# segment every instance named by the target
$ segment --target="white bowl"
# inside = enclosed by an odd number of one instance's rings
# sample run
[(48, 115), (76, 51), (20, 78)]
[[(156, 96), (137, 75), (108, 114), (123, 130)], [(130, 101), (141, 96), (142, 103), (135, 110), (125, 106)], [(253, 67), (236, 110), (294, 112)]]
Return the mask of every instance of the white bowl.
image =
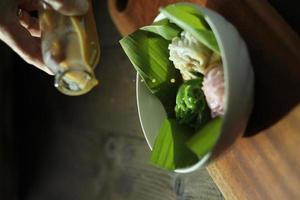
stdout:
[[(212, 152), (210, 152), (194, 165), (187, 168), (174, 170), (175, 172), (182, 173), (187, 173), (196, 170), (205, 164), (211, 159), (216, 157), (222, 153), (243, 133), (246, 127), (248, 119), (252, 109), (253, 100), (254, 76), (247, 48), (245, 43), (234, 26), (219, 14), (213, 11), (194, 4), (184, 3), (178, 3), (181, 4), (185, 4), (192, 5), (202, 13), (214, 33), (220, 48), (223, 63), (225, 80), (225, 109), (224, 122), (222, 126), (220, 136)], [(158, 134), (163, 121), (167, 116), (165, 111), (161, 103), (158, 98), (151, 94), (138, 74), (136, 80), (137, 103), (139, 116), (140, 121), (144, 135), (151, 150), (154, 144), (156, 136)], [(154, 21), (160, 20), (166, 18), (161, 14), (159, 14)]]

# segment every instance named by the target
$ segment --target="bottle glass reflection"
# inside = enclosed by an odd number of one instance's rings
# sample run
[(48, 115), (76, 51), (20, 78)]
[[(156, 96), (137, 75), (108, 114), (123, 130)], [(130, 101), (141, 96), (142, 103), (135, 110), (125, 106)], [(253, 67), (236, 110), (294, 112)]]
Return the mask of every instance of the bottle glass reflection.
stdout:
[(44, 62), (46, 65), (55, 76), (55, 85), (63, 94), (74, 96), (83, 94), (89, 92), (98, 82), (95, 77), (94, 73), (94, 69), (99, 60), (100, 54), (100, 50), (96, 27), (91, 5), (88, 13), (83, 16), (65, 16), (52, 9), (52, 8), (45, 3), (42, 3), (39, 13), (40, 25), (42, 32), (42, 53)]

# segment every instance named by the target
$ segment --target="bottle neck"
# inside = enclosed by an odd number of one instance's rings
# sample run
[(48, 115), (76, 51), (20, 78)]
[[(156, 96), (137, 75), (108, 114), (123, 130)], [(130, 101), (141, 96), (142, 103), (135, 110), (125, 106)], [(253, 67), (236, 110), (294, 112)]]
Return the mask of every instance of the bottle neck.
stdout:
[(81, 69), (72, 68), (60, 73), (56, 73), (55, 78), (55, 86), (58, 90), (67, 95), (74, 96), (76, 96), (84, 94), (88, 92), (95, 86), (99, 83), (98, 82), (95, 78), (93, 71), (89, 71)]

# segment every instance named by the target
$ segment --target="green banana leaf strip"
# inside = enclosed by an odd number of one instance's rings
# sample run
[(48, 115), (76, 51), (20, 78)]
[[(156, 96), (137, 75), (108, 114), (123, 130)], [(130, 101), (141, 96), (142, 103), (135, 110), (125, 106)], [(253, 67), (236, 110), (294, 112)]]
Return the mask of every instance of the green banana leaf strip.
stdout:
[(189, 22), (194, 25), (192, 26), (196, 28), (198, 28), (196, 27), (203, 29), (211, 30), (210, 27), (204, 18), (204, 16), (198, 9), (193, 6), (189, 4), (179, 4), (181, 5), (175, 4), (177, 5), (170, 5), (166, 7), (164, 8), (166, 8), (179, 11), (184, 12), (197, 17), (198, 18), (191, 18), (193, 19)]
[(193, 152), (189, 150), (185, 144), (190, 137), (190, 135), (193, 131), (193, 130), (183, 125), (180, 125), (176, 119), (166, 119), (163, 124), (159, 133), (156, 139), (151, 155), (151, 163), (154, 165), (167, 170), (174, 170), (180, 168), (184, 168), (192, 165), (198, 162), (198, 158)]
[(174, 108), (176, 101), (176, 94), (179, 87), (182, 82), (182, 79), (179, 71), (175, 69), (172, 62), (168, 59), (169, 57), (169, 53), (168, 49), (169, 41), (158, 35), (154, 33), (141, 30), (139, 30), (120, 40), (120, 44), (129, 58), (136, 70), (141, 76), (150, 91), (159, 98), (163, 105), (167, 113), (170, 117), (174, 116)]
[(219, 47), (213, 32), (211, 31), (204, 18), (197, 9), (188, 4), (185, 4), (181, 5), (171, 5), (160, 9), (160, 12), (166, 16), (169, 20), (177, 25), (185, 31), (189, 32), (197, 39), (213, 51), (218, 54), (220, 54), (220, 52)]
[(154, 23), (151, 25), (140, 28), (142, 30), (151, 32), (159, 35), (165, 39), (170, 41), (174, 38), (178, 36), (182, 31), (182, 29), (178, 27), (178, 26), (173, 23), (170, 23), (168, 19), (164, 19)]
[(186, 144), (189, 149), (197, 155), (199, 159), (201, 158), (211, 151), (215, 145), (220, 135), (223, 122), (223, 118), (219, 117), (217, 117), (208, 122), (205, 126), (198, 131), (193, 137), (188, 140)]

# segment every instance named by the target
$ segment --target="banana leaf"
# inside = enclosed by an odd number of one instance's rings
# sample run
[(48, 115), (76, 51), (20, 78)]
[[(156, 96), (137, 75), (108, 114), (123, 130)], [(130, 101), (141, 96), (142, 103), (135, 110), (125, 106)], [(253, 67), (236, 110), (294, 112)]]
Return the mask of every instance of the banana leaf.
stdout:
[(164, 169), (171, 170), (187, 167), (194, 164), (205, 155), (211, 151), (216, 143), (220, 133), (223, 122), (223, 118), (216, 118), (210, 121), (199, 130), (195, 130), (187, 126), (179, 124), (178, 120), (173, 118), (175, 117), (174, 109), (176, 101), (176, 95), (179, 87), (183, 81), (179, 72), (173, 65), (169, 58), (169, 52), (168, 47), (172, 39), (180, 34), (182, 30), (189, 32), (197, 39), (217, 54), (221, 54), (218, 45), (213, 33), (201, 13), (195, 7), (187, 5), (171, 5), (160, 10), (167, 18), (140, 29), (119, 41), (121, 45), (136, 70), (140, 75), (151, 93), (159, 98), (164, 106), (169, 118), (165, 120), (157, 137), (151, 155), (151, 163)]
[(211, 151), (215, 145), (220, 135), (223, 122), (223, 118), (219, 117), (217, 117), (208, 122), (206, 125), (197, 132), (188, 140), (186, 144), (189, 149), (195, 153), (198, 157), (199, 158), (201, 158)]
[(169, 59), (169, 53), (168, 49), (169, 41), (165, 39), (159, 35), (148, 31), (139, 30), (124, 38), (119, 42), (135, 68), (145, 82), (149, 90), (160, 99), (167, 113), (170, 117), (174, 115), (174, 108), (176, 101), (176, 94), (179, 86), (182, 82), (181, 76), (178, 70), (176, 70), (172, 63)]
[(163, 124), (161, 129), (156, 139), (151, 156), (151, 163), (154, 165), (164, 169), (171, 170), (188, 167), (194, 164), (198, 161), (196, 154), (189, 150), (185, 144), (186, 141), (190, 138), (190, 134), (192, 131), (190, 128), (183, 125), (180, 125), (176, 119), (166, 119)]
[(174, 38), (178, 36), (182, 31), (183, 30), (173, 23), (169, 23), (171, 22), (167, 19), (164, 19), (147, 26), (140, 28), (140, 30), (148, 31), (159, 35), (165, 39), (170, 41)]
[(220, 54), (220, 52), (219, 47), (213, 32), (212, 31), (209, 27), (202, 14), (197, 9), (190, 5), (186, 4), (181, 4), (183, 5), (170, 5), (164, 8), (161, 8), (160, 11), (163, 14), (172, 22), (174, 23), (185, 31), (190, 33), (199, 41), (205, 45), (209, 48), (214, 52), (218, 54)]

